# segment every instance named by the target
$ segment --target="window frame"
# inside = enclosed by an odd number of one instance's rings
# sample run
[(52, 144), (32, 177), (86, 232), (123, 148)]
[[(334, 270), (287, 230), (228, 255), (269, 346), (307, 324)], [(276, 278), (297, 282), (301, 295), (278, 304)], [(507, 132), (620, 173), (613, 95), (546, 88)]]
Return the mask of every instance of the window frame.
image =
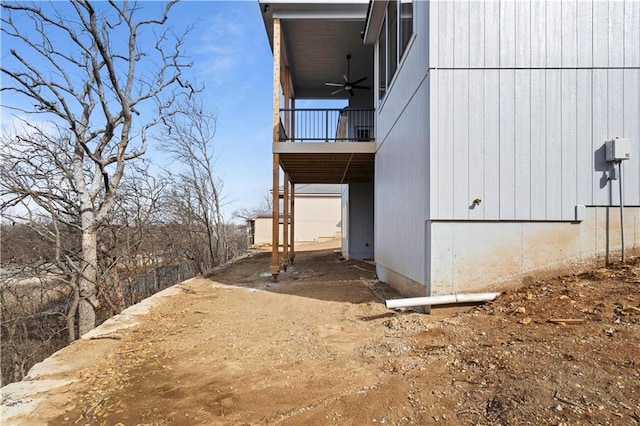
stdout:
[[(390, 0), (384, 14), (376, 48), (378, 57), (378, 104), (382, 104), (388, 91), (400, 69), (403, 61), (408, 51), (415, 33), (415, 10), (416, 0)], [(409, 3), (410, 19), (403, 20), (402, 15), (402, 7)], [(394, 24), (390, 26), (390, 10), (395, 9)], [(391, 51), (391, 42), (393, 41), (395, 45), (394, 51)], [(395, 29), (393, 38), (390, 30), (391, 28)], [(410, 27), (409, 31), (405, 32), (408, 27)]]
[(386, 11), (383, 19), (378, 41), (377, 51), (378, 51), (378, 91), (379, 103), (386, 97), (387, 87), (387, 77), (388, 73), (387, 66), (388, 61), (387, 58), (387, 46), (388, 42), (387, 35), (387, 24)]

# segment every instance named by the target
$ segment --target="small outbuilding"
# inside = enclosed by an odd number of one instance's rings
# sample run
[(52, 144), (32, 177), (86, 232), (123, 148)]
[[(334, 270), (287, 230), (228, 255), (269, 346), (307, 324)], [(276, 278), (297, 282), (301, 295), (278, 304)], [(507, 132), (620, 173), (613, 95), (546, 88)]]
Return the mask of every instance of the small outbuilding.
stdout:
[[(295, 242), (299, 243), (312, 242), (319, 242), (334, 239), (339, 239), (341, 235), (341, 185), (329, 184), (304, 184), (296, 187), (296, 198), (294, 222), (295, 234)], [(247, 221), (247, 230), (250, 245), (266, 245), (272, 243), (272, 211), (260, 213)], [(279, 223), (280, 223), (279, 241), (281, 246), (283, 239), (283, 226), (284, 222), (283, 215), (280, 215)]]

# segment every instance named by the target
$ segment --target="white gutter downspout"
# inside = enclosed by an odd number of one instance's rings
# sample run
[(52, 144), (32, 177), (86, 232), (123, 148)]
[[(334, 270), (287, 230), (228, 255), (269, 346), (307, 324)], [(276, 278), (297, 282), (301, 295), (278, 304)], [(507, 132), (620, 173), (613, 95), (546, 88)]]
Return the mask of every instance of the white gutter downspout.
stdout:
[(402, 308), (422, 306), (463, 303), (485, 302), (493, 300), (501, 293), (497, 292), (491, 293), (459, 294), (409, 298), (385, 300), (385, 304), (387, 308)]

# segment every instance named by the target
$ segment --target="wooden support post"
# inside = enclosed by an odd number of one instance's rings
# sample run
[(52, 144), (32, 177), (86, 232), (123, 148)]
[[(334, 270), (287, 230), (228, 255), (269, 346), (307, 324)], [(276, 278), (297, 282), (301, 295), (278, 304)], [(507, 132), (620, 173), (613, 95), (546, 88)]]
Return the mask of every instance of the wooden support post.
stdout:
[(291, 183), (290, 206), (290, 242), (289, 259), (289, 263), (293, 265), (295, 258), (295, 249), (294, 245), (295, 237), (295, 229), (294, 225), (295, 213), (295, 184)]
[[(274, 59), (273, 80), (273, 143), (279, 142), (280, 124), (280, 83), (281, 73), (281, 36), (280, 19), (274, 17), (273, 22), (273, 55)], [(279, 176), (280, 170), (279, 157), (279, 153), (273, 153), (273, 169), (272, 226), (272, 254), (270, 271), (274, 281), (277, 280), (280, 271), (279, 252)]]
[(282, 267), (286, 273), (289, 262), (289, 252), (288, 248), (289, 244), (289, 176), (288, 172), (284, 172), (284, 177), (283, 188), (284, 186), (283, 195), (283, 262)]
[(272, 209), (272, 254), (270, 271), (275, 282), (280, 271), (279, 250), (279, 218), (280, 214), (279, 209), (279, 153), (273, 153), (273, 186)]

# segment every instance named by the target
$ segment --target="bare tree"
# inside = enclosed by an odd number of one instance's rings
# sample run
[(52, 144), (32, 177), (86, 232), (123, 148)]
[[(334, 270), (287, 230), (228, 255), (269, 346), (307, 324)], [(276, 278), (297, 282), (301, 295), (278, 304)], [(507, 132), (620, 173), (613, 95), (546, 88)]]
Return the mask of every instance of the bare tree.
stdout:
[[(10, 146), (1, 147), (2, 177), (0, 187), (3, 208), (19, 205), (58, 215), (59, 221), (53, 221), (53, 233), (60, 232), (55, 227), (57, 222), (78, 230), (78, 262), (62, 249), (59, 254), (74, 275), (67, 281), (75, 283), (79, 314), (79, 333), (84, 334), (95, 326), (99, 271), (97, 243), (98, 230), (110, 212), (127, 163), (144, 155), (149, 130), (172, 114), (174, 102), (181, 96), (190, 96), (194, 90), (182, 80), (182, 72), (187, 66), (182, 51), (184, 35), (176, 35), (165, 25), (175, 0), (166, 4), (157, 18), (148, 18), (152, 13), (146, 6), (144, 11), (135, 3), (109, 1), (101, 4), (81, 0), (62, 4), (29, 4), (1, 2), (3, 43), (11, 43), (10, 55), (3, 58), (0, 70), (4, 77), (2, 91), (17, 96), (5, 97), (5, 105), (17, 98), (10, 106), (19, 113), (30, 114), (24, 124), (29, 129), (15, 134)], [(33, 117), (41, 114), (52, 123), (47, 129), (30, 124)], [(155, 46), (145, 49), (142, 40), (154, 30)], [(49, 164), (43, 164), (40, 148), (52, 142), (47, 152)], [(55, 181), (64, 181), (64, 188), (55, 189)], [(141, 111), (145, 111), (144, 123), (137, 123)]]
[(116, 314), (126, 307), (138, 302), (142, 298), (154, 293), (158, 290), (157, 281), (153, 291), (138, 291), (136, 287), (140, 277), (159, 268), (163, 263), (158, 228), (162, 225), (163, 214), (159, 204), (168, 183), (148, 174), (148, 165), (146, 161), (130, 164), (121, 184), (121, 188), (115, 199), (112, 213), (108, 216), (100, 230), (98, 238), (98, 258), (102, 273), (100, 281), (104, 284), (99, 288), (100, 300), (105, 300), (107, 307), (103, 311), (109, 316)]
[(255, 218), (258, 214), (263, 213), (267, 213), (271, 214), (272, 206), (272, 202), (273, 198), (271, 192), (266, 192), (261, 200), (260, 204), (255, 207), (251, 208), (242, 208), (237, 210), (232, 213), (235, 218), (240, 218), (245, 220), (249, 220)]
[(176, 211), (178, 217), (187, 218), (194, 224), (196, 229), (202, 227), (206, 237), (208, 256), (203, 265), (204, 270), (218, 265), (229, 259), (227, 239), (227, 230), (222, 212), (222, 181), (216, 176), (215, 169), (216, 158), (214, 146), (214, 140), (216, 129), (216, 115), (205, 110), (199, 101), (192, 99), (179, 105), (177, 113), (163, 120), (164, 130), (160, 144), (161, 148), (179, 162), (183, 169), (174, 175), (174, 205), (180, 209)]

